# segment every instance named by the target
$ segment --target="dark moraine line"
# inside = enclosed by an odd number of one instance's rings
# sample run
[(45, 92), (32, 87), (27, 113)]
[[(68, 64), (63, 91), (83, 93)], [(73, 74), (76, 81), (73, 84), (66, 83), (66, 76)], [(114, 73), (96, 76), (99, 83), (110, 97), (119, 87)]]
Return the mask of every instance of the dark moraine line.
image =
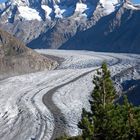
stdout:
[[(82, 74), (79, 76), (70, 81), (58, 86), (57, 86), (50, 90), (44, 95), (42, 101), (43, 99), (43, 102), (50, 111), (52, 114), (54, 118), (54, 129), (53, 134), (51, 138), (51, 140), (55, 140), (54, 139), (59, 137), (65, 134), (66, 130), (66, 120), (60, 109), (55, 105), (52, 99), (53, 95), (58, 89), (62, 88), (62, 87), (74, 82), (79, 79), (94, 71), (98, 70), (98, 67), (97, 69), (91, 70)], [(113, 64), (112, 65), (112, 66), (121, 63), (121, 59), (116, 58), (117, 60), (118, 61)]]
[(96, 70), (98, 70), (96, 69), (94, 70), (92, 70), (81, 75), (68, 82), (58, 86), (48, 91), (43, 97), (43, 102), (50, 111), (52, 114), (54, 118), (54, 127), (55, 125), (54, 129), (53, 134), (51, 138), (52, 140), (61, 136), (65, 134), (66, 130), (66, 120), (60, 109), (55, 105), (52, 99), (53, 94), (59, 89), (73, 82), (74, 82), (79, 79)]

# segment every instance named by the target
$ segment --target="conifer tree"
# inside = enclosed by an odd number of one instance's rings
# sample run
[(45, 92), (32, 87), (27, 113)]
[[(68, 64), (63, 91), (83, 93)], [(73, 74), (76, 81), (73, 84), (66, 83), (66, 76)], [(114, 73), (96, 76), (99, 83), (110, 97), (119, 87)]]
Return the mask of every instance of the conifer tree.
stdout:
[[(93, 92), (91, 96), (92, 98), (90, 101), (91, 108), (91, 112), (89, 112), (83, 111), (82, 116), (81, 122), (79, 122), (79, 129), (80, 127), (83, 131), (83, 139), (87, 135), (89, 136), (89, 140), (91, 140), (94, 136), (94, 140), (95, 139), (99, 137), (102, 138), (102, 137), (104, 138), (107, 131), (107, 127), (109, 119), (107, 115), (107, 109), (112, 108), (112, 104), (115, 98), (116, 93), (112, 81), (110, 77), (110, 73), (107, 67), (106, 63), (103, 63), (100, 71), (97, 71), (97, 75), (95, 75), (93, 79), (93, 83), (95, 86)], [(90, 126), (88, 129), (86, 128), (89, 126)], [(89, 135), (90, 133), (90, 137)]]
[(94, 77), (93, 79), (94, 89), (91, 95), (90, 103), (91, 107), (91, 112), (87, 112), (84, 108), (82, 112), (81, 120), (78, 124), (78, 126), (82, 131), (82, 136), (72, 137), (73, 138), (66, 137), (62, 137), (59, 139), (64, 140), (140, 140), (140, 107), (136, 107), (134, 106), (128, 101), (127, 96), (123, 96), (123, 102), (120, 104), (116, 102), (116, 95), (117, 95), (112, 81), (111, 78), (109, 70), (107, 68), (107, 64), (103, 62), (101, 69), (97, 71), (97, 73)]
[(82, 118), (78, 125), (79, 128), (81, 128), (83, 133), (82, 136), (84, 140), (134, 140), (139, 139), (140, 133), (140, 109), (139, 107), (135, 107), (131, 104), (128, 101), (126, 96), (125, 95), (122, 105), (114, 103), (117, 94), (116, 93), (113, 83), (111, 79), (110, 73), (107, 67), (106, 63), (103, 63), (101, 68), (102, 69), (97, 71), (97, 75), (93, 77), (93, 83), (95, 86), (91, 96), (91, 100), (89, 101), (91, 106), (91, 110), (92, 111), (88, 112), (83, 109)]

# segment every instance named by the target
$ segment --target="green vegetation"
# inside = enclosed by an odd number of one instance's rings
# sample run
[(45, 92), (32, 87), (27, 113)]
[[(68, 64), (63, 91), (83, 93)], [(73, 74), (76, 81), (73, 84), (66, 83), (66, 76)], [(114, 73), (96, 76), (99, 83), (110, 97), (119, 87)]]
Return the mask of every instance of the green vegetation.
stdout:
[(123, 98), (123, 103), (119, 104), (115, 102), (116, 98), (116, 92), (111, 79), (110, 73), (107, 67), (106, 63), (103, 63), (101, 69), (102, 70), (97, 71), (97, 75), (95, 77), (94, 75), (93, 83), (95, 86), (90, 99), (91, 110), (92, 111), (88, 112), (84, 109), (83, 109), (81, 121), (79, 122), (78, 126), (82, 131), (82, 135), (74, 138), (70, 138), (64, 137), (66, 138), (61, 138), (61, 140), (139, 140), (140, 138), (140, 107), (136, 107), (129, 103), (127, 98), (125, 95)]

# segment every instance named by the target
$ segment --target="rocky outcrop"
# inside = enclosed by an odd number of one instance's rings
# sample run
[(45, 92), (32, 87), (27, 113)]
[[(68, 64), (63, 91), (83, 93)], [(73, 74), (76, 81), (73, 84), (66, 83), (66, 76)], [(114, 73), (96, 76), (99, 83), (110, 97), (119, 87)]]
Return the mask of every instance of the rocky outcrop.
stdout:
[(20, 41), (8, 33), (4, 31), (0, 30), (0, 79), (15, 75), (23, 74), (33, 72), (44, 70), (44, 69), (49, 70), (54, 68), (57, 66), (57, 62), (54, 61), (48, 58), (43, 56), (28, 48)]

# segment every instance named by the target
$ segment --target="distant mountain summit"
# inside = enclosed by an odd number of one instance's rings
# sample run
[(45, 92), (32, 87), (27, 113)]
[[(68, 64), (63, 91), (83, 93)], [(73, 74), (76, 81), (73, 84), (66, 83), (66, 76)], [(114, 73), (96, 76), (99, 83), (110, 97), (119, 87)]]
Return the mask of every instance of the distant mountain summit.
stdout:
[(84, 49), (102, 51), (127, 52), (135, 52), (140, 53), (139, 45), (139, 41), (138, 37), (139, 31), (137, 27), (140, 21), (140, 6), (132, 4), (129, 0), (9, 0), (9, 1), (0, 5), (0, 27), (9, 32), (27, 44), (30, 48), (48, 48), (79, 49)]
[(95, 10), (99, 9), (100, 14), (105, 15), (107, 15), (116, 10), (118, 6), (122, 4), (123, 2), (123, 0), (77, 0), (10, 0), (6, 2), (2, 4), (1, 3), (0, 9), (1, 13), (1, 17), (2, 23), (8, 23), (6, 22), (13, 23), (18, 20), (25, 20), (29, 21), (34, 20), (42, 21), (51, 20), (55, 20), (72, 17), (75, 19), (79, 17), (88, 17), (88, 18), (93, 16)]
[(49, 70), (54, 68), (58, 65), (57, 64), (56, 62), (35, 52), (28, 48), (21, 42), (14, 37), (12, 36), (8, 33), (0, 29), (0, 79), (15, 75), (23, 74), (31, 72), (34, 72), (46, 69), (47, 70)]

